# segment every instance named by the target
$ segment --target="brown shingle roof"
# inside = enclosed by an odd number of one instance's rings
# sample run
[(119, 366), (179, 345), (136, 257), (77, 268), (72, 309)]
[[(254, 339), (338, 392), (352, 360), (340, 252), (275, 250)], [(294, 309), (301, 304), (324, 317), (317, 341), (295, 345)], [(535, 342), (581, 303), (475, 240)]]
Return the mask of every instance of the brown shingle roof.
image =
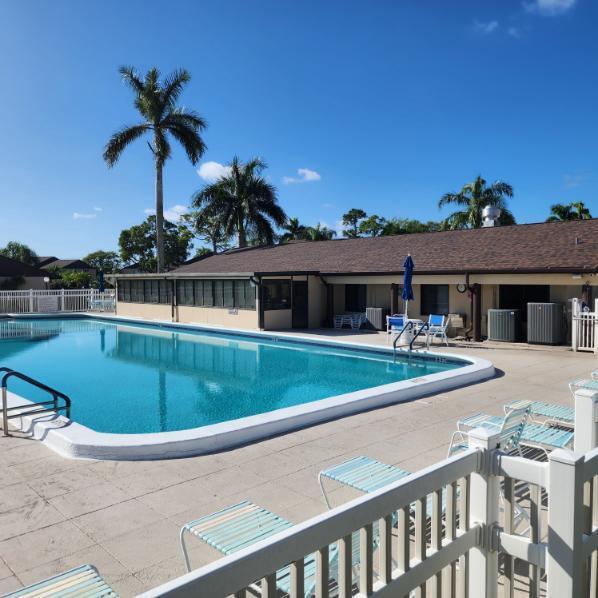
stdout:
[(230, 251), (184, 265), (174, 271), (175, 274), (262, 273), (318, 272), (324, 274), (359, 273), (397, 273), (402, 271), (402, 264), (407, 253), (411, 253), (417, 273), (486, 272), (598, 272), (598, 219), (582, 221), (543, 223), (480, 229), (316, 242), (302, 242), (276, 246)]
[(47, 276), (47, 273), (41, 270), (18, 261), (8, 258), (4, 256), (0, 256), (0, 277), (13, 277), (17, 276), (38, 277), (43, 277)]

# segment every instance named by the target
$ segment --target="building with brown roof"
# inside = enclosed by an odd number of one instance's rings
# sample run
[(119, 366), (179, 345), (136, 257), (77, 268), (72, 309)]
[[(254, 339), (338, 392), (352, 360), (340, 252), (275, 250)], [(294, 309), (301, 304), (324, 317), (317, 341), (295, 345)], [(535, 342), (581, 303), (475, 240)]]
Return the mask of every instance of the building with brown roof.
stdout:
[(10, 258), (4, 256), (0, 256), (0, 290), (12, 290), (35, 289), (40, 290), (46, 288), (45, 278), (48, 276), (47, 272)]
[(592, 288), (598, 285), (598, 219), (581, 221), (541, 223), (465, 230), (315, 242), (297, 242), (281, 245), (227, 251), (188, 263), (171, 272), (160, 275), (122, 275), (118, 277), (119, 293), (118, 314), (255, 329), (315, 328), (330, 323), (333, 315), (349, 312), (363, 312), (369, 307), (376, 307), (391, 313), (402, 311), (400, 293), (403, 277), (403, 261), (410, 253), (415, 264), (413, 283), (415, 299), (409, 305), (409, 317), (427, 318), (430, 313), (452, 314), (462, 333), (476, 325), (477, 336), (486, 332), (486, 313), (491, 308), (520, 309), (524, 324), (527, 302), (557, 302), (570, 309), (570, 299), (583, 297), (589, 304)]

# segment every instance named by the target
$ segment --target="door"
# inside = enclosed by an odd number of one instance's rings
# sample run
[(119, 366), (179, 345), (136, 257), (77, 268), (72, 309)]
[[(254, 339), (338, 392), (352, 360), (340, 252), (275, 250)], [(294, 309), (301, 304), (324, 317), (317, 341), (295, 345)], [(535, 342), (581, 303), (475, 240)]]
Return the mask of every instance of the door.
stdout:
[(308, 328), (308, 285), (307, 281), (292, 281), (292, 328)]

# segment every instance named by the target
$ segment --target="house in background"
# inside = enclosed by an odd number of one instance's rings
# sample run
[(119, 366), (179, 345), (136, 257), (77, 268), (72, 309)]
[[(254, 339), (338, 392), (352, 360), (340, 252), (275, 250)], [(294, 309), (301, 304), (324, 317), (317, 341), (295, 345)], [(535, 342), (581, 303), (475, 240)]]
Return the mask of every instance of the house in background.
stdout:
[(94, 280), (97, 276), (96, 269), (89, 264), (79, 259), (59, 259), (53, 256), (41, 256), (38, 258), (40, 268), (51, 271), (54, 270), (65, 270), (77, 272), (88, 272)]
[(426, 319), (430, 314), (459, 314), (463, 330), (471, 330), (475, 339), (487, 334), (487, 312), (491, 308), (519, 309), (525, 319), (527, 302), (558, 302), (570, 308), (570, 299), (583, 297), (590, 304), (593, 288), (598, 286), (598, 219), (581, 221), (555, 222), (369, 238), (345, 239), (320, 242), (298, 242), (274, 246), (232, 250), (190, 263), (164, 274), (122, 274), (116, 276), (118, 291), (117, 314), (121, 315), (240, 328), (269, 330), (315, 328), (330, 324), (334, 315), (349, 312), (363, 312), (369, 307), (381, 308), (391, 313), (401, 312), (403, 308), (400, 298), (404, 259), (409, 252), (415, 263), (413, 286), (415, 298), (409, 305), (409, 317)]
[(0, 290), (25, 290), (29, 289), (42, 290), (46, 288), (45, 278), (48, 277), (48, 273), (42, 270), (0, 255)]

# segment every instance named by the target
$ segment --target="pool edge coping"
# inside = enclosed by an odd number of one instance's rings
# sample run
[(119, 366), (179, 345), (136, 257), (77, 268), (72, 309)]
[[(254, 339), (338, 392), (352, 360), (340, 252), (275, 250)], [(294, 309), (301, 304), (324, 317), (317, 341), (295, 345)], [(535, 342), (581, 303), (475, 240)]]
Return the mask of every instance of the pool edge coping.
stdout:
[[(493, 364), (486, 360), (465, 355), (414, 353), (414, 357), (466, 362), (465, 366), (421, 377), (382, 385), (224, 422), (178, 431), (135, 434), (119, 434), (98, 432), (61, 415), (52, 414), (36, 417), (22, 417), (22, 430), (43, 442), (50, 448), (66, 458), (120, 460), (145, 460), (186, 457), (223, 451), (320, 423), (394, 404), (411, 401), (418, 398), (483, 381), (496, 375)], [(151, 325), (182, 330), (217, 332), (224, 334), (241, 334), (248, 337), (274, 339), (323, 346), (341, 347), (381, 353), (392, 353), (392, 347), (328, 339), (311, 339), (285, 332), (252, 331), (190, 323), (181, 323), (93, 313), (75, 313), (71, 314), (49, 314), (44, 317), (59, 318), (85, 318)], [(27, 400), (9, 392), (10, 404), (28, 404)]]

